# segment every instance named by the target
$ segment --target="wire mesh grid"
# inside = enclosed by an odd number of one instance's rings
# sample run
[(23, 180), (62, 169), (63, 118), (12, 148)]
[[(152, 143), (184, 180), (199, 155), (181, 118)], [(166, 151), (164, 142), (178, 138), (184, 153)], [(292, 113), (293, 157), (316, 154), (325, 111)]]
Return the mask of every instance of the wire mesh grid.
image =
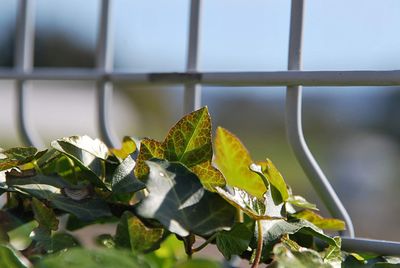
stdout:
[(302, 96), (302, 86), (387, 86), (400, 85), (400, 71), (301, 71), (302, 38), (304, 5), (305, 0), (292, 0), (291, 11), (288, 62), (288, 71), (264, 72), (198, 72), (198, 52), (202, 0), (191, 0), (189, 22), (189, 32), (186, 71), (181, 73), (126, 73), (113, 71), (113, 19), (111, 15), (114, 0), (101, 0), (99, 28), (97, 40), (96, 68), (91, 70), (58, 69), (34, 70), (33, 65), (34, 30), (34, 17), (35, 0), (19, 0), (17, 20), (15, 51), (15, 69), (0, 70), (0, 79), (10, 79), (16, 81), (19, 131), (26, 145), (42, 147), (42, 143), (27, 119), (26, 104), (27, 100), (26, 96), (31, 80), (88, 80), (97, 82), (98, 100), (98, 117), (101, 137), (109, 145), (114, 147), (119, 143), (114, 132), (110, 127), (109, 113), (113, 94), (113, 83), (119, 81), (127, 81), (134, 83), (184, 84), (185, 88), (184, 95), (183, 112), (189, 112), (200, 107), (201, 103), (201, 85), (244, 86), (287, 86), (286, 95), (286, 124), (288, 140), (298, 160), (319, 196), (333, 216), (345, 220), (348, 229), (342, 233), (342, 249), (347, 250), (373, 252), (386, 255), (400, 255), (400, 243), (391, 241), (374, 240), (355, 237), (352, 221), (341, 201), (309, 150), (304, 138), (302, 127), (302, 116), (301, 112)]

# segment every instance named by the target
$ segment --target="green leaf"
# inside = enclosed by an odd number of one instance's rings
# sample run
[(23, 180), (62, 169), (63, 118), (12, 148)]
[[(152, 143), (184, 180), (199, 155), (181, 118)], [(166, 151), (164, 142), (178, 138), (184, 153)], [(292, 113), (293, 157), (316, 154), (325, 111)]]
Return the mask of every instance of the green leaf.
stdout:
[(284, 203), (280, 203), (276, 204), (272, 197), (271, 191), (269, 190), (265, 193), (263, 198), (260, 198), (253, 196), (244, 190), (234, 187), (225, 186), (224, 188), (218, 187), (216, 189), (219, 194), (228, 202), (232, 205), (241, 210), (245, 213), (251, 218), (256, 220), (259, 219), (280, 219), (284, 217), (283, 212), (283, 207)]
[(43, 227), (49, 230), (51, 230), (55, 231), (58, 229), (59, 221), (56, 217), (56, 216), (53, 210), (49, 208), (44, 204), (37, 199), (36, 198), (32, 198), (32, 208), (34, 215), (35, 220), (37, 221), (40, 227)]
[(306, 220), (312, 223), (316, 226), (322, 229), (330, 230), (335, 231), (345, 230), (345, 222), (341, 220), (333, 218), (325, 218), (314, 212), (310, 210), (303, 210), (297, 213), (290, 215), (298, 219), (301, 219)]
[(136, 178), (133, 171), (135, 166), (135, 161), (130, 157), (126, 157), (118, 167), (116, 168), (112, 177), (112, 189), (113, 193), (132, 193), (140, 190), (145, 188), (145, 184), (137, 179)]
[(97, 250), (90, 250), (75, 248), (56, 254), (49, 255), (43, 258), (36, 267), (37, 268), (96, 268), (103, 267), (112, 268), (133, 267), (150, 268), (147, 262), (142, 258), (140, 258), (122, 250), (105, 249)]
[(230, 231), (221, 231), (217, 233), (216, 240), (216, 244), (219, 250), (224, 256), (226, 259), (230, 259), (232, 255), (241, 255), (248, 247), (253, 236), (254, 222), (246, 223), (236, 223)]
[(145, 162), (146, 161), (155, 158), (163, 159), (164, 157), (164, 149), (163, 144), (155, 140), (145, 138), (141, 141), (140, 146), (140, 150), (136, 164), (135, 171), (134, 169), (135, 175), (136, 177), (141, 180), (145, 179), (145, 178), (149, 172), (149, 169)]
[(304, 197), (296, 195), (290, 195), (287, 201), (289, 203), (295, 206), (302, 208), (310, 209), (314, 210), (318, 210), (315, 204), (313, 204), (307, 201)]
[(123, 139), (122, 145), (120, 149), (110, 149), (111, 152), (117, 157), (122, 160), (126, 159), (126, 158), (132, 154), (137, 150), (137, 146), (135, 140), (131, 137), (126, 136)]
[(163, 237), (164, 229), (160, 228), (149, 228), (135, 216), (132, 213), (127, 211), (123, 215), (117, 227), (115, 238), (115, 241), (117, 246), (130, 249), (134, 251), (144, 251), (153, 250), (159, 246), (159, 244)]
[(336, 245), (328, 245), (330, 246), (326, 249), (325, 250), (323, 256), (324, 262), (326, 262), (339, 265), (341, 264), (343, 260), (341, 250), (341, 238), (339, 237), (336, 237), (332, 238), (336, 241)]
[(19, 147), (17, 148), (12, 148), (4, 151), (0, 151), (0, 171), (9, 169), (23, 164), (28, 163), (33, 160), (36, 153), (37, 153), (37, 149), (33, 147)]
[(199, 178), (204, 187), (208, 190), (211, 191), (216, 192), (215, 188), (217, 187), (221, 187), (225, 186), (226, 182), (224, 177), (220, 171), (214, 167), (212, 165), (210, 161), (209, 161), (197, 165), (190, 168), (192, 172), (196, 174)]
[(211, 131), (211, 119), (207, 107), (204, 107), (185, 116), (174, 125), (169, 132), (164, 142), (165, 153), (165, 158), (171, 161), (178, 161), (189, 167), (211, 160), (212, 156)]
[(248, 169), (253, 162), (247, 150), (238, 138), (227, 130), (218, 126), (215, 141), (215, 163), (224, 176), (228, 185), (239, 188), (244, 190), (253, 196), (262, 198), (267, 189), (264, 183), (257, 174), (256, 174)]
[(226, 202), (217, 194), (205, 190), (196, 175), (190, 171), (184, 166), (178, 163), (170, 163), (164, 160), (154, 160), (145, 162), (150, 166), (150, 172), (146, 183), (149, 194), (146, 198), (139, 203), (136, 210), (140, 217), (147, 218), (156, 219), (160, 222), (170, 231), (184, 237), (192, 233), (205, 236), (209, 235), (219, 230), (228, 229), (233, 225), (234, 218), (236, 210)]
[(304, 248), (300, 251), (296, 251), (292, 252), (287, 247), (282, 244), (278, 244), (273, 248), (274, 256), (274, 262), (272, 267), (277, 268), (290, 268), (294, 267), (299, 268), (334, 268), (334, 266), (328, 263), (325, 263), (318, 253), (316, 251)]
[(175, 268), (221, 268), (224, 267), (220, 264), (218, 262), (206, 259), (192, 259), (190, 260), (189, 260), (176, 264)]
[(104, 200), (96, 198), (88, 198), (81, 200), (74, 200), (61, 194), (61, 190), (58, 186), (62, 185), (62, 179), (52, 180), (48, 177), (44, 176), (40, 176), (39, 179), (42, 179), (52, 183), (54, 182), (54, 186), (42, 183), (38, 183), (38, 177), (16, 179), (10, 180), (13, 189), (15, 189), (22, 193), (27, 194), (38, 199), (43, 199), (48, 201), (52, 207), (59, 209), (66, 212), (70, 213), (83, 220), (90, 221), (98, 218), (111, 216), (111, 213), (107, 204)]
[[(298, 233), (309, 235), (316, 238), (320, 239), (328, 244), (337, 247), (341, 247), (334, 239), (324, 234), (321, 229), (309, 222), (304, 220), (289, 221), (283, 220), (261, 220), (263, 240), (263, 249), (262, 260), (265, 261), (268, 257), (273, 246), (285, 235), (290, 235)], [(252, 248), (256, 247), (258, 234), (257, 228), (254, 233), (255, 239), (252, 241), (251, 246)]]
[(51, 146), (55, 149), (69, 157), (80, 167), (85, 174), (85, 177), (89, 180), (96, 186), (106, 189), (108, 189), (107, 185), (104, 182), (104, 162), (108, 156), (108, 149), (106, 145), (97, 139), (94, 140), (87, 136), (72, 136), (51, 142)]
[(25, 257), (20, 254), (9, 246), (7, 245), (0, 244), (0, 267), (9, 268), (25, 268), (32, 267), (29, 262), (25, 259)]
[(266, 159), (266, 161), (259, 162), (256, 164), (261, 166), (262, 174), (264, 174), (267, 178), (268, 182), (276, 188), (279, 192), (283, 201), (285, 201), (289, 198), (289, 194), (287, 186), (281, 174), (275, 166), (270, 159)]

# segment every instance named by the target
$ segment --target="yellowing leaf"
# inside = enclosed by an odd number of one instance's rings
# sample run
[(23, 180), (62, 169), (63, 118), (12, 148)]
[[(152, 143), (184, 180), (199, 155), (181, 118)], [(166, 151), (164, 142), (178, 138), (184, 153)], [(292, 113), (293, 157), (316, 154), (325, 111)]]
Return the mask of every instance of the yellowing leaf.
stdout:
[(127, 136), (123, 138), (123, 140), (122, 145), (120, 149), (111, 149), (111, 151), (114, 155), (123, 160), (124, 159), (133, 153), (137, 150), (137, 147), (135, 141), (130, 137)]
[(253, 162), (247, 150), (237, 137), (225, 129), (218, 126), (215, 142), (215, 162), (218, 168), (224, 175), (228, 185), (240, 188), (257, 197), (262, 198), (267, 189), (264, 183), (257, 174), (248, 169)]
[(141, 141), (140, 150), (136, 164), (136, 166), (134, 170), (136, 178), (141, 179), (142, 179), (149, 173), (149, 169), (145, 162), (145, 161), (149, 160), (153, 158), (160, 158), (160, 159), (164, 158), (164, 149), (162, 143), (152, 139), (148, 139), (146, 138)]
[(261, 166), (262, 170), (262, 173), (266, 176), (268, 180), (280, 193), (283, 201), (286, 201), (289, 197), (289, 195), (286, 183), (283, 178), (283, 177), (275, 166), (272, 162), (271, 160), (267, 159), (266, 161), (258, 162), (257, 164)]
[(341, 220), (333, 218), (324, 218), (318, 214), (310, 210), (304, 210), (291, 215), (297, 218), (306, 220), (312, 223), (316, 226), (322, 229), (330, 230), (334, 231), (345, 230), (345, 222)]
[(211, 160), (212, 155), (211, 132), (211, 119), (206, 106), (197, 111), (191, 113), (185, 116), (174, 125), (169, 132), (164, 142), (165, 156), (169, 161), (178, 161), (189, 167)]

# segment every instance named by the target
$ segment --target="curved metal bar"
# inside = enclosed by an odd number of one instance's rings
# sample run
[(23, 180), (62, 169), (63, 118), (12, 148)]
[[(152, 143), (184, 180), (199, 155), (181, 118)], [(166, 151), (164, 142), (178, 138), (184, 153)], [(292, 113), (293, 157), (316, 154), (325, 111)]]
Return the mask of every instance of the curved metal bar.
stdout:
[[(97, 58), (96, 67), (101, 72), (108, 72), (112, 71), (113, 67), (112, 22), (111, 13), (112, 15), (112, 0), (102, 0), (101, 6), (98, 41), (97, 46)], [(116, 147), (120, 144), (119, 140), (111, 128), (111, 122), (110, 111), (112, 107), (113, 90), (113, 86), (112, 82), (104, 80), (97, 81), (98, 99), (98, 104), (99, 126), (101, 137), (108, 146), (112, 147)]]
[[(191, 0), (189, 21), (189, 34), (188, 51), (187, 64), (186, 68), (188, 73), (193, 73), (197, 71), (198, 63), (200, 29), (201, 9), (201, 0)], [(184, 96), (184, 114), (189, 113), (200, 108), (201, 104), (201, 85), (194, 82), (185, 83)]]
[[(31, 72), (33, 65), (34, 30), (34, 16), (35, 18), (34, 10), (35, 0), (20, 0), (18, 6), (16, 34), (15, 65), (16, 72), (24, 73)], [(26, 109), (27, 95), (29, 88), (29, 82), (24, 79), (17, 79), (16, 83), (17, 95), (17, 115), (19, 132), (24, 143), (29, 146), (44, 147), (43, 143), (40, 139), (35, 131), (33, 131), (29, 123)]]
[[(323, 201), (330, 213), (335, 217), (343, 219), (346, 223), (347, 229), (343, 234), (354, 238), (354, 229), (351, 219), (342, 203), (311, 153), (307, 145), (303, 134), (301, 113), (302, 97), (302, 86), (288, 86), (286, 98), (286, 121), (287, 133), (290, 144), (298, 160), (322, 201)], [(304, 0), (292, 0), (290, 29), (289, 52), (288, 70), (297, 70), (301, 69), (301, 57), (302, 35)]]

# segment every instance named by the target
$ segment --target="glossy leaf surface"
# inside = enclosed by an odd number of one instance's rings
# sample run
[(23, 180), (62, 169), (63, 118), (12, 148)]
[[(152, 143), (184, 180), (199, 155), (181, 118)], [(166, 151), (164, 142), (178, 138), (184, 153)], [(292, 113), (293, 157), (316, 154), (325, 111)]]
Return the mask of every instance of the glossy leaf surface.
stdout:
[(196, 175), (179, 163), (170, 163), (164, 160), (146, 161), (150, 168), (150, 172), (146, 184), (149, 194), (137, 207), (137, 212), (141, 217), (155, 219), (162, 223), (168, 230), (183, 237), (187, 236), (190, 232), (200, 235), (209, 235), (216, 231), (230, 228), (234, 222), (235, 209), (226, 202), (217, 194), (212, 193), (205, 190)]
[(112, 191), (115, 193), (132, 193), (140, 190), (145, 188), (145, 184), (137, 179), (134, 174), (135, 161), (130, 157), (126, 157), (118, 166), (115, 170), (112, 176)]
[(12, 148), (7, 150), (0, 151), (0, 171), (9, 169), (29, 162), (33, 160), (36, 153), (37, 153), (37, 149), (32, 147), (20, 147), (16, 148)]

